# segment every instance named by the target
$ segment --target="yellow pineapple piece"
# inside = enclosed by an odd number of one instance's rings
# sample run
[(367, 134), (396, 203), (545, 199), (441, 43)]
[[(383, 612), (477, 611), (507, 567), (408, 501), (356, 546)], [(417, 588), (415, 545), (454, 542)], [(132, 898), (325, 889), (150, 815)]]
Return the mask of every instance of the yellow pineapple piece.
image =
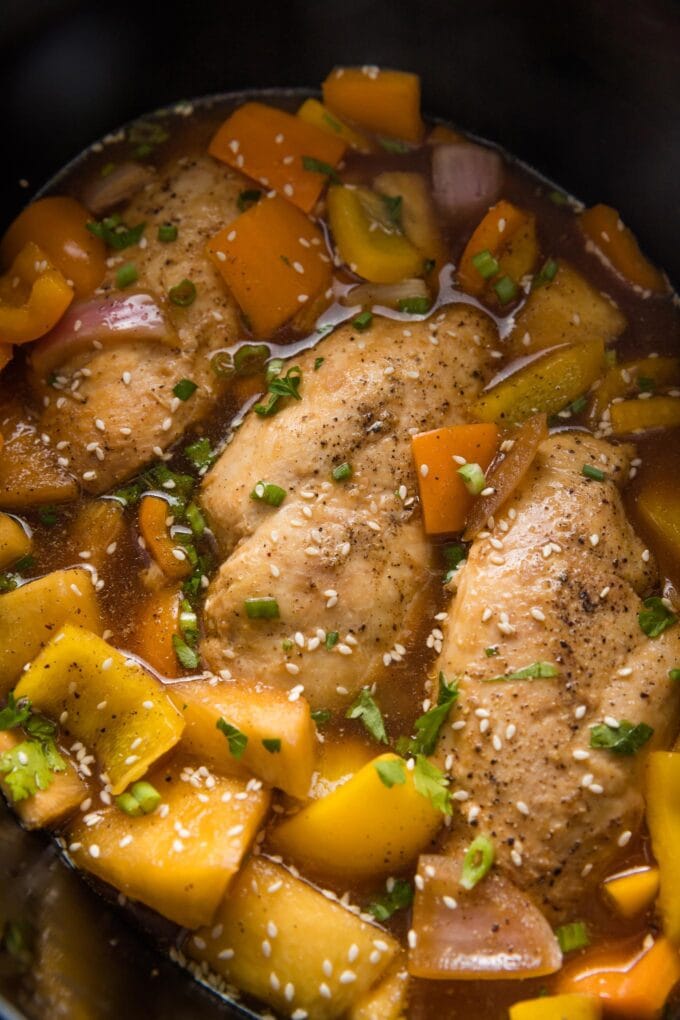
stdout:
[(9, 567), (19, 559), (29, 553), (31, 548), (31, 539), (18, 520), (6, 513), (0, 513), (0, 570), (4, 570)]

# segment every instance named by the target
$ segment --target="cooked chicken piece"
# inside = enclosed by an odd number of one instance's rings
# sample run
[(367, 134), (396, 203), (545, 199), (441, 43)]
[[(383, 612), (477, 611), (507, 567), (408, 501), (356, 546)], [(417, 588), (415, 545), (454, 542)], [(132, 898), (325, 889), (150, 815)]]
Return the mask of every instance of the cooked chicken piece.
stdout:
[[(617, 486), (627, 479), (631, 451), (579, 433), (555, 435), (543, 443), (527, 478), (496, 519), (493, 530), (473, 543), (452, 605), (437, 666), (448, 678), (459, 677), (460, 699), (438, 743), (437, 758), (454, 775), (454, 788), (467, 794), (450, 840), (455, 850), (482, 832), (494, 839), (499, 866), (554, 919), (574, 920), (570, 911), (612, 866), (613, 860), (639, 828), (643, 815), (641, 770), (647, 748), (667, 746), (677, 728), (680, 705), (677, 688), (668, 681), (668, 670), (680, 663), (680, 627), (673, 627), (652, 641), (641, 629), (637, 617), (642, 598), (657, 581), (656, 568), (627, 520)], [(614, 726), (621, 720), (653, 726), (654, 738), (637, 754), (623, 755), (590, 747), (591, 726), (604, 723)], [(549, 663), (559, 671), (555, 677), (488, 681), (537, 663)], [(603, 484), (580, 475), (583, 464), (597, 465), (610, 476)]]
[[(346, 324), (317, 348), (294, 360), (302, 370), (301, 401), (290, 400), (274, 417), (249, 416), (204, 483), (203, 504), (226, 559), (209, 590), (205, 608), (203, 653), (210, 667), (285, 688), (301, 685), (312, 706), (327, 708), (348, 702), (363, 685), (374, 683), (413, 641), (434, 572), (432, 549), (424, 535), (415, 499), (416, 481), (410, 451), (410, 434), (465, 420), (465, 405), (480, 389), (492, 363), (488, 350), (497, 338), (491, 321), (478, 311), (458, 305), (428, 322), (403, 324), (377, 317), (369, 333), (359, 334)], [(248, 619), (243, 600), (264, 595), (277, 598), (281, 619)], [(259, 479), (285, 488), (286, 500), (278, 510), (256, 502), (249, 496)], [(332, 481), (331, 470), (345, 461), (353, 466), (350, 480)], [(321, 355), (324, 363), (315, 371), (315, 359)]]
[[(101, 493), (132, 474), (176, 440), (189, 424), (206, 416), (223, 386), (209, 365), (212, 353), (239, 340), (239, 323), (236, 305), (204, 251), (206, 239), (238, 215), (237, 199), (244, 180), (208, 156), (200, 156), (190, 161), (177, 159), (121, 212), (127, 226), (146, 223), (142, 244), (115, 254), (101, 291), (110, 296), (132, 293), (137, 285), (120, 292), (115, 285), (116, 269), (129, 260), (137, 267), (140, 291), (151, 292), (160, 300), (173, 335), (169, 343), (156, 340), (130, 340), (77, 354), (58, 367), (60, 393), (50, 389), (39, 427), (54, 443), (68, 444), (62, 456), (68, 459), (68, 466), (88, 492)], [(168, 291), (186, 278), (195, 283), (196, 300), (186, 308), (167, 300)], [(182, 379), (191, 379), (199, 387), (186, 402), (173, 397), (173, 387)], [(157, 240), (158, 227), (166, 222), (178, 227), (178, 238), (169, 244)]]

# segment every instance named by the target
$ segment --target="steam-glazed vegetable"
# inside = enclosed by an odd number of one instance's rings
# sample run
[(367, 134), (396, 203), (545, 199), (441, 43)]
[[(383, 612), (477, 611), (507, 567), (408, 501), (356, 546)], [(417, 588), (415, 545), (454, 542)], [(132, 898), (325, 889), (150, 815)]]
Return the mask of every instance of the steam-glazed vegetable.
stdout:
[[(178, 963), (220, 992), (286, 1020), (596, 1020), (672, 1020), (680, 977), (679, 841), (680, 587), (680, 301), (613, 208), (582, 206), (491, 145), (422, 118), (417, 75), (367, 66), (333, 68), (319, 97), (269, 94), (163, 110), (105, 139), (59, 187), (27, 206), (0, 240), (0, 789), (24, 827), (50, 829), (71, 863), (142, 918)], [(35, 974), (58, 974), (53, 929), (35, 939)], [(12, 918), (0, 937), (24, 961), (29, 948)]]

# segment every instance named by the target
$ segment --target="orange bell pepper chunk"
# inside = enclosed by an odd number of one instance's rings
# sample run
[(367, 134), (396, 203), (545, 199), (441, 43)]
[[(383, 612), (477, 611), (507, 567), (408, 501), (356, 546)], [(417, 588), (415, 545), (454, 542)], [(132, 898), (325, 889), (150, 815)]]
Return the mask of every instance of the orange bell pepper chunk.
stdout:
[(174, 678), (183, 675), (176, 656), (172, 640), (174, 634), (179, 633), (179, 612), (181, 593), (178, 586), (163, 588), (149, 595), (142, 603), (131, 638), (131, 650), (135, 652), (162, 676)]
[(680, 957), (668, 939), (660, 936), (649, 949), (630, 949), (630, 942), (612, 949), (589, 951), (564, 968), (558, 977), (557, 993), (591, 995), (604, 1000), (607, 1014), (639, 1020), (657, 1020), (669, 994), (680, 978)]
[(25, 208), (9, 227), (0, 244), (0, 261), (5, 265), (11, 264), (28, 242), (34, 242), (45, 252), (55, 267), (72, 284), (77, 297), (89, 296), (101, 283), (106, 271), (106, 249), (104, 243), (87, 230), (86, 225), (92, 218), (87, 209), (74, 199), (66, 196), (53, 196), (37, 200)]
[(376, 146), (364, 135), (349, 126), (338, 118), (320, 102), (316, 99), (308, 98), (297, 111), (297, 117), (319, 129), (335, 135), (342, 140), (351, 148), (363, 153), (369, 154), (376, 151)]
[(517, 284), (524, 273), (530, 271), (537, 254), (534, 216), (503, 200), (490, 208), (469, 239), (460, 260), (457, 273), (458, 281), (464, 291), (480, 298), (491, 282), (482, 275), (474, 263), (474, 257), (486, 251), (499, 262), (498, 275), (509, 274)]
[(43, 250), (33, 242), (28, 242), (15, 259), (6, 275), (0, 278), (0, 344), (22, 344), (41, 337), (53, 328), (67, 309), (73, 298), (74, 292), (62, 275), (51, 263)]
[(412, 436), (412, 451), (416, 466), (420, 497), (426, 533), (430, 535), (448, 534), (462, 530), (475, 499), (468, 491), (458, 471), (460, 464), (453, 457), (464, 458), (465, 463), (478, 463), (484, 472), (491, 463), (499, 444), (499, 431), (495, 424), (474, 424), (445, 427)]
[(336, 114), (377, 134), (404, 140), (416, 144), (420, 142), (424, 129), (420, 111), (420, 78), (415, 74), (406, 72), (373, 68), (340, 67), (333, 70), (322, 85), (324, 103)]
[(609, 262), (615, 271), (634, 286), (653, 293), (663, 293), (669, 289), (664, 277), (641, 252), (636, 239), (632, 232), (622, 223), (618, 211), (601, 203), (579, 214), (580, 226), (588, 242), (594, 246)]
[(261, 183), (264, 187), (273, 189), (305, 212), (311, 212), (329, 177), (321, 171), (305, 169), (303, 161), (306, 156), (335, 170), (346, 149), (345, 141), (299, 118), (279, 109), (252, 101), (240, 107), (222, 124), (210, 143), (209, 154)]
[(147, 550), (166, 576), (173, 579), (186, 578), (192, 571), (191, 565), (179, 543), (174, 541), (170, 533), (167, 518), (172, 515), (172, 509), (166, 500), (159, 496), (147, 495), (142, 498), (139, 509), (139, 528)]
[(297, 208), (279, 197), (275, 196), (262, 199), (221, 231), (208, 242), (208, 254), (232, 292), (257, 337), (266, 337), (290, 318), (305, 304), (327, 288), (331, 281), (331, 264), (325, 248), (323, 235), (313, 222)]
[(427, 143), (431, 145), (444, 144), (454, 144), (468, 141), (464, 136), (446, 125), (438, 124), (432, 129), (427, 138)]
[[(10, 344), (0, 343), (0, 373), (11, 360), (13, 356), (13, 348)], [(2, 444), (0, 440), (0, 448)]]

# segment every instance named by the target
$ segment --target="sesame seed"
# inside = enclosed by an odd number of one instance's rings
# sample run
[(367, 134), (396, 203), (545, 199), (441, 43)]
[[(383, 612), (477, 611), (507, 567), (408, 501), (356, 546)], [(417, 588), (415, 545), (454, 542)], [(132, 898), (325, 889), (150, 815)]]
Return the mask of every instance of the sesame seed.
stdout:
[(619, 729), (620, 725), (619, 721), (614, 717), (610, 715), (605, 715), (604, 719), (604, 723), (611, 728), (615, 729)]
[(411, 928), (408, 933), (407, 938), (408, 944), (411, 949), (415, 948), (417, 944), (417, 932)]
[(630, 676), (633, 672), (632, 667), (622, 667), (617, 671), (617, 675), (621, 677), (625, 677)]
[(516, 806), (518, 811), (525, 816), (528, 816), (530, 813), (529, 809), (527, 805), (524, 801), (517, 801)]
[(420, 467), (420, 475), (424, 478), (428, 477), (429, 470), (429, 466), (426, 464), (422, 464)]
[(286, 662), (285, 667), (287, 672), (292, 675), (298, 675), (300, 672), (300, 668), (297, 664), (290, 662)]
[(599, 544), (600, 536), (596, 533), (590, 534), (589, 541), (593, 548)]
[(537, 607), (532, 607), (530, 613), (532, 617), (536, 620), (540, 622), (544, 622), (546, 618), (545, 615), (541, 609)]
[(513, 863), (516, 867), (521, 867), (523, 862), (522, 854), (516, 849), (512, 849), (510, 855), (511, 859)]
[(626, 830), (618, 837), (617, 842), (618, 846), (622, 848), (626, 846), (630, 841), (632, 837), (632, 833), (630, 830)]
[(92, 843), (89, 848), (89, 854), (92, 858), (97, 859), (100, 855), (100, 848), (96, 843)]
[(577, 761), (581, 761), (588, 760), (590, 756), (588, 751), (581, 749), (575, 749), (572, 753), (572, 757)]
[(575, 719), (579, 720), (583, 719), (587, 711), (587, 707), (584, 705), (580, 705), (575, 709), (574, 713)]

